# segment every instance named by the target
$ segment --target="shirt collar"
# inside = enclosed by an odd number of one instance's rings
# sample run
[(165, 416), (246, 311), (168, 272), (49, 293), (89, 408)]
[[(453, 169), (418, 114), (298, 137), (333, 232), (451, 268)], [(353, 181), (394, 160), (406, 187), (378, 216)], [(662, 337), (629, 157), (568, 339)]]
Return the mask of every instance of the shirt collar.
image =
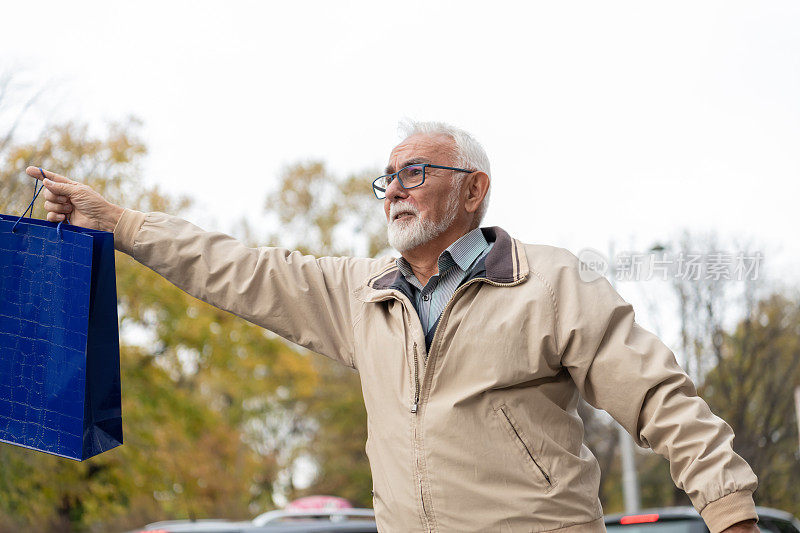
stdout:
[[(440, 275), (446, 270), (456, 264), (463, 272), (467, 272), (476, 259), (487, 249), (488, 243), (482, 231), (478, 228), (476, 228), (461, 237), (444, 250), (438, 259), (438, 266)], [(418, 281), (414, 275), (410, 264), (402, 257), (397, 258), (396, 263), (401, 274), (410, 282)]]
[[(487, 242), (492, 244), (491, 250), (487, 250), (484, 264), (485, 268), (485, 277), (498, 286), (514, 286), (527, 279), (530, 273), (526, 252), (522, 245), (501, 228), (495, 226), (480, 228)], [(364, 281), (365, 287), (376, 290), (392, 289), (402, 279), (403, 283), (407, 283), (401, 273), (395, 260), (375, 271)], [(360, 298), (366, 302), (376, 301), (383, 296), (379, 292), (369, 295), (365, 294)]]
[(488, 242), (482, 232), (479, 228), (475, 228), (460, 238), (447, 248), (443, 253), (449, 253), (453, 260), (462, 270), (466, 272), (474, 262), (485, 250), (488, 246)]

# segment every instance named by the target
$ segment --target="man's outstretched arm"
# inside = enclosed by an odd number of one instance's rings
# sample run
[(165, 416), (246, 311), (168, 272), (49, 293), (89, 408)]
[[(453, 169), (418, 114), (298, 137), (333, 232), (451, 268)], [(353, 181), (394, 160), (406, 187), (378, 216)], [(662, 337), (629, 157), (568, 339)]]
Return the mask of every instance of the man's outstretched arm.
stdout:
[[(252, 248), (227, 235), (206, 231), (182, 219), (162, 213), (142, 213), (113, 205), (86, 185), (46, 172), (46, 205), (48, 221), (59, 222), (68, 214), (72, 224), (114, 232), (115, 247), (156, 272), (191, 295), (272, 331), (291, 341), (355, 368), (353, 330), (363, 304), (352, 297), (352, 291), (376, 265), (376, 260), (347, 258), (317, 258), (279, 248), (264, 247)], [(40, 171), (32, 166), (28, 174), (37, 175)]]

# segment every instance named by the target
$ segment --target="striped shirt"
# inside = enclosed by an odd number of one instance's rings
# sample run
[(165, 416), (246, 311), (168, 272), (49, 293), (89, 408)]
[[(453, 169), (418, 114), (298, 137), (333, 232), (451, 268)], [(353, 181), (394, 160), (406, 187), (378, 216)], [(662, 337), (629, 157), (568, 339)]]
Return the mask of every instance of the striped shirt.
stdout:
[(424, 287), (414, 274), (410, 265), (403, 257), (397, 258), (397, 266), (404, 277), (413, 288), (414, 298), (412, 298), (426, 336), (436, 324), (443, 310), (459, 285), (479, 262), (481, 258), (486, 256), (493, 244), (488, 243), (481, 230), (476, 228), (463, 236), (448, 247), (438, 258), (438, 273), (430, 278)]

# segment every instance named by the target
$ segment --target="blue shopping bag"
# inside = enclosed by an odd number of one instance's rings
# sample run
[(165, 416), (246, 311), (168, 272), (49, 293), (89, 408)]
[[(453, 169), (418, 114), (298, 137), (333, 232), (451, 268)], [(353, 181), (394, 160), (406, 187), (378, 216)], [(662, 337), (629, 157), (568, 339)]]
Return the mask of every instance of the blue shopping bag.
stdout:
[(77, 460), (84, 460), (122, 444), (121, 397), (117, 308), (113, 238), (111, 233), (33, 219), (0, 214), (0, 441)]

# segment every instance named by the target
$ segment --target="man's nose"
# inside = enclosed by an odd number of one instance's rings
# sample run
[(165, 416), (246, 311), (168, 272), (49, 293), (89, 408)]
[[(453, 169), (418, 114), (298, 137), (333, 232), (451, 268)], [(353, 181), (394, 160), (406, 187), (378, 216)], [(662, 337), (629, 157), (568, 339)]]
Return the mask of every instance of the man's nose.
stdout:
[(391, 181), (386, 190), (386, 198), (391, 201), (399, 199), (404, 199), (408, 197), (408, 192), (400, 184), (399, 179), (396, 178)]

